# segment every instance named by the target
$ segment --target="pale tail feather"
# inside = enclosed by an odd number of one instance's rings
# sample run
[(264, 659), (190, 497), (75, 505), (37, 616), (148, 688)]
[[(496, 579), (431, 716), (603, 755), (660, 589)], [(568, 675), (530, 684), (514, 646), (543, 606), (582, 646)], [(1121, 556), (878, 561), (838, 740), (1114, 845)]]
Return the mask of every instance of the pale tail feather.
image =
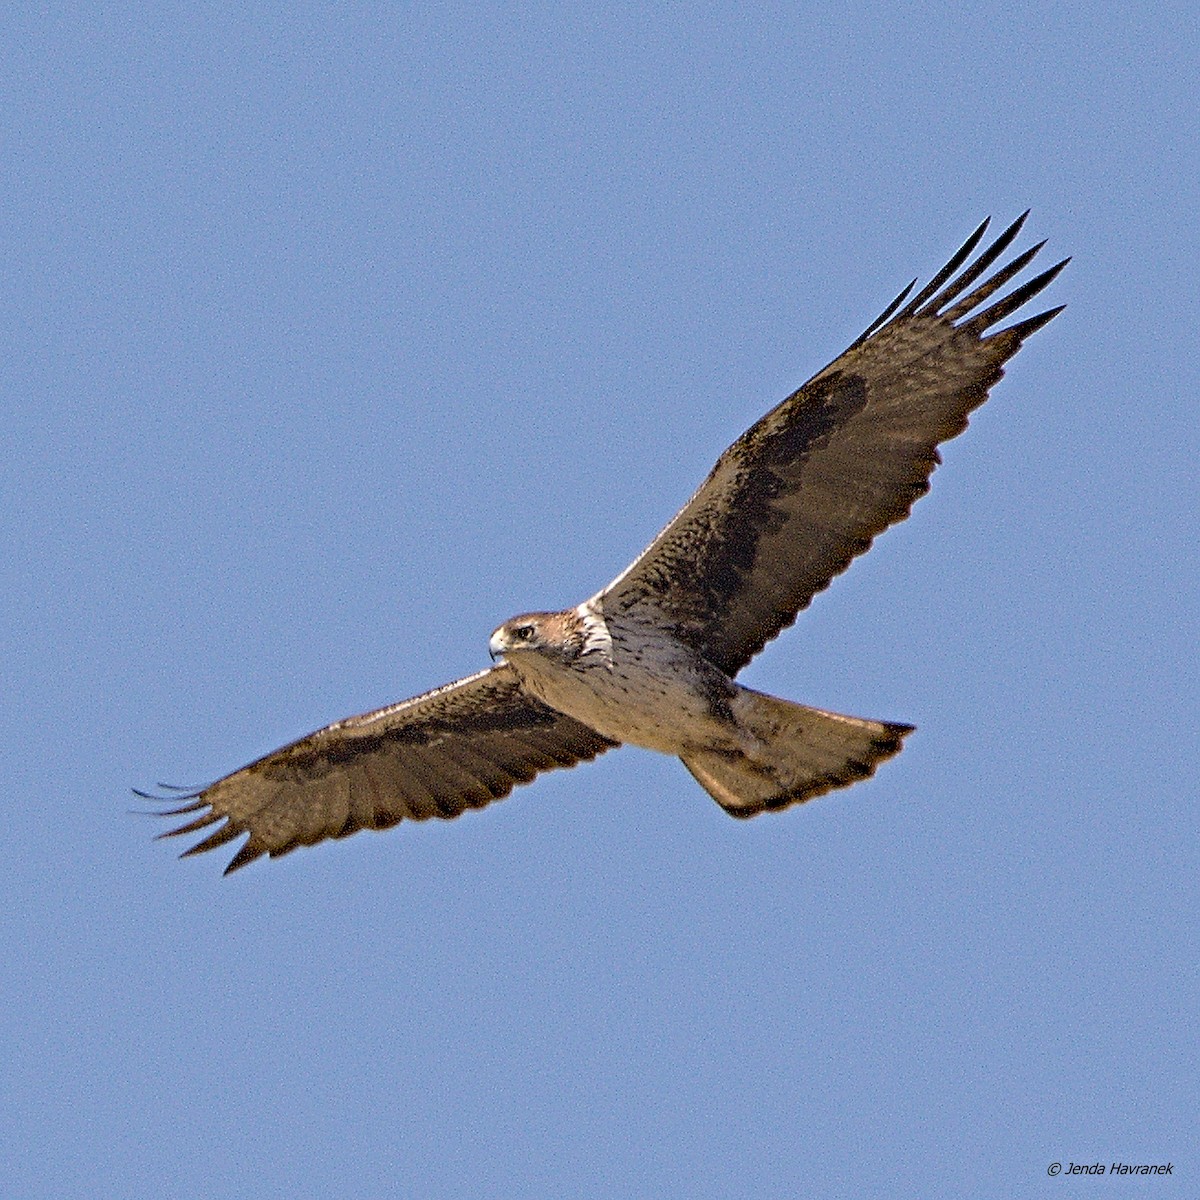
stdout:
[(742, 688), (731, 706), (741, 731), (750, 735), (746, 751), (697, 750), (680, 757), (687, 769), (726, 811), (736, 817), (748, 817), (763, 811), (781, 809), (872, 775), (878, 764), (897, 754), (914, 726), (855, 718), (815, 709)]

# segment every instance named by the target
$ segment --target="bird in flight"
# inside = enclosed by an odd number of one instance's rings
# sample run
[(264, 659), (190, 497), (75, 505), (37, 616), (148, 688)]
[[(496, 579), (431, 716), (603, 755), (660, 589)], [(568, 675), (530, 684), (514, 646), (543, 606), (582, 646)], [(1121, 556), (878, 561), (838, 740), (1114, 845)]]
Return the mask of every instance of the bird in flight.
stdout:
[(491, 667), (408, 700), (330, 724), (203, 788), (141, 797), (172, 804), (162, 815), (189, 818), (162, 837), (193, 833), (222, 822), (183, 855), (214, 849), (248, 833), (226, 870), (363, 829), (386, 829), (405, 819), (451, 818), (499, 799), (545, 770), (576, 765), (627, 742), (678, 757), (700, 785), (735, 818), (780, 810), (864, 778), (899, 751), (913, 726), (841, 715), (766, 695), (734, 682), (738, 672), (888, 527), (906, 517), (940, 461), (937, 446), (962, 432), (1025, 339), (1062, 311), (1055, 307), (991, 332), (1050, 284), (1067, 259), (993, 300), (1035, 258), (1043, 242), (991, 270), (1018, 235), (1027, 212), (976, 255), (989, 223), (985, 220), (939, 272), (913, 296), (911, 283), (846, 351), (751, 427), (725, 451), (698, 490), (641, 555), (609, 585), (575, 608), (513, 616), (490, 635)]

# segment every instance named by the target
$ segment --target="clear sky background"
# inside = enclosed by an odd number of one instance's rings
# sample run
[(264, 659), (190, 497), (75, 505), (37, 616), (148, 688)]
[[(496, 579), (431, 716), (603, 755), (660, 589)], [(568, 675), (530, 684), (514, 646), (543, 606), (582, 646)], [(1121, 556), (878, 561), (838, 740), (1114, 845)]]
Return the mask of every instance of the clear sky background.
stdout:
[[(0, 687), (3, 818), (0, 1195), (26, 1197), (673, 1197), (1122, 1195), (1135, 1184), (1048, 1178), (1050, 1162), (1174, 1162), (1174, 1176), (1137, 1187), (1156, 1197), (1200, 1194), (1197, 1076), (1197, 392), (1198, 24), (1193, 5), (603, 5), (103, 5), (11, 5), (0, 18), (0, 430)], [(933, 272), (985, 214), (1004, 223), (1030, 205), (1026, 237), (1075, 260), (1045, 298), (1068, 311), (1030, 342), (934, 478), (933, 492), (752, 665), (748, 683), (824, 707), (918, 724), (905, 752), (869, 782), (780, 815), (731, 822), (674, 761), (630, 748), (539, 781), (479, 814), (351, 838), (220, 877), (228, 853), (178, 861), (154, 817), (131, 815), (130, 786), (203, 783), (327, 721), (411, 695), (485, 666), (488, 633), (513, 612), (577, 603), (615, 575), (683, 502), (730, 440), (844, 347), (911, 277)]]

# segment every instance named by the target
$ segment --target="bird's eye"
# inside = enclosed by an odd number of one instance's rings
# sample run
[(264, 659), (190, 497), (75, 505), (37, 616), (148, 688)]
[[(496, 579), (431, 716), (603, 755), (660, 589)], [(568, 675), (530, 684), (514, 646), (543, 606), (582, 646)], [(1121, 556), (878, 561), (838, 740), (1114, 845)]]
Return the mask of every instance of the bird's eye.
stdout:
[(514, 631), (514, 635), (518, 641), (527, 642), (531, 640), (533, 636), (533, 626), (527, 624), (516, 627)]

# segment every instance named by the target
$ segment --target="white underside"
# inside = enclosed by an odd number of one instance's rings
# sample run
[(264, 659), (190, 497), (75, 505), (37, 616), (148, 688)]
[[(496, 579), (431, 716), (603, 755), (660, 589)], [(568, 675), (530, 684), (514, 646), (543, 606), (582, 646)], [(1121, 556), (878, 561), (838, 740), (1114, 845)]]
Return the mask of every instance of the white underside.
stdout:
[(727, 741), (734, 732), (732, 725), (714, 712), (702, 679), (702, 666), (679, 651), (663, 654), (660, 648), (641, 646), (635, 655), (624, 653), (620, 639), (614, 639), (613, 656), (606, 661), (598, 658), (590, 665), (564, 670), (535, 655), (510, 654), (508, 659), (527, 687), (538, 698), (614, 740), (676, 755), (691, 747)]
[[(595, 649), (566, 666), (538, 652), (513, 652), (506, 656), (528, 689), (550, 706), (573, 717), (614, 741), (632, 744), (680, 757), (691, 773), (722, 806), (739, 816), (792, 804), (872, 774), (876, 763), (899, 751), (898, 727), (827, 712), (768, 696), (734, 683), (688, 648), (654, 630), (607, 625)], [(594, 624), (599, 614), (588, 614)]]

